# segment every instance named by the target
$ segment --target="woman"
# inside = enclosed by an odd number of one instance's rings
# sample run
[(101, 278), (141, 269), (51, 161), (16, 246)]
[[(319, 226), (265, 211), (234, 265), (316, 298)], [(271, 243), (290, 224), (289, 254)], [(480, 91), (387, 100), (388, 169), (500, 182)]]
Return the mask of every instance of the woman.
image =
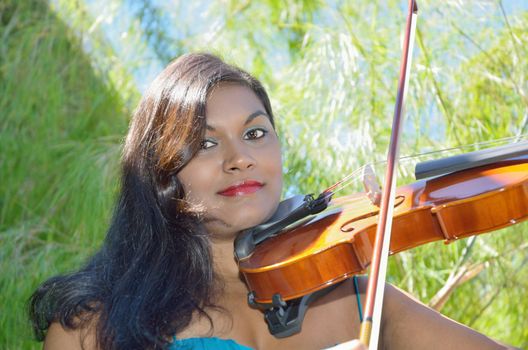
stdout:
[[(174, 61), (157, 77), (137, 108), (124, 146), (122, 187), (112, 222), (103, 246), (81, 270), (68, 275), (51, 278), (36, 291), (31, 300), (31, 315), (38, 338), (45, 339), (45, 349), (81, 348), (90, 349), (204, 348), (225, 349), (320, 349), (357, 338), (360, 323), (354, 285), (349, 280), (312, 304), (306, 315), (301, 333), (279, 340), (270, 335), (260, 311), (250, 308), (245, 301), (247, 290), (240, 277), (233, 255), (233, 241), (239, 232), (267, 220), (275, 211), (279, 203), (282, 184), (280, 146), (274, 127), (273, 114), (267, 94), (261, 84), (248, 74), (208, 54), (188, 54)], [(393, 349), (454, 348), (465, 349), (497, 349), (503, 347), (482, 335), (442, 316), (391, 286), (386, 286), (380, 346)], [(364, 299), (365, 280), (359, 279), (360, 300)], [(351, 348), (364, 348), (356, 343)]]

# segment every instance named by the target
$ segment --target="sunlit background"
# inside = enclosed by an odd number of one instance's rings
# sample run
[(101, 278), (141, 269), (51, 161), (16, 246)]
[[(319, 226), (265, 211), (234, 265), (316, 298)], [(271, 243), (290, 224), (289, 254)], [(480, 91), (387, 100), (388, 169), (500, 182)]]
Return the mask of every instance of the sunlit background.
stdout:
[[(39, 283), (52, 275), (78, 268), (102, 243), (118, 187), (119, 155), (129, 119), (144, 89), (171, 59), (190, 51), (206, 51), (214, 53), (254, 74), (265, 84), (271, 97), (284, 150), (285, 195), (318, 192), (359, 167), (385, 159), (393, 113), (407, 1), (168, 1), (98, 0), (88, 1), (0, 0), (0, 233), (0, 349), (41, 348), (41, 344), (33, 341), (24, 303)], [(452, 154), (495, 145), (493, 140), (525, 136), (528, 131), (528, 1), (427, 1), (419, 1), (418, 23), (400, 154), (410, 155), (458, 147)], [(427, 303), (434, 304), (435, 295), (457, 273), (465, 275), (464, 282), (454, 288), (441, 312), (490, 336), (522, 348), (528, 348), (528, 227), (527, 223), (446, 246), (442, 242), (392, 256), (387, 279)], [(402, 161), (400, 184), (412, 182), (413, 160)], [(347, 193), (361, 189), (352, 185)]]

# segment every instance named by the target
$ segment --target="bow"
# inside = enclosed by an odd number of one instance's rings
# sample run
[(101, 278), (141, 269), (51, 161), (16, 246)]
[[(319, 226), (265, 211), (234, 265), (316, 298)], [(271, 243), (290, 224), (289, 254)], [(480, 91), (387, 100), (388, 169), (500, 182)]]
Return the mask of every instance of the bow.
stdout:
[[(371, 349), (377, 349), (379, 334), (384, 289), (383, 285), (385, 280), (390, 241), (395, 194), (396, 184), (396, 174), (399, 146), (399, 139), (402, 121), (402, 114), (407, 87), (416, 25), (417, 5), (414, 0), (409, 0), (405, 38), (400, 69), (400, 74), (390, 142), (387, 159), (387, 164), (378, 225), (377, 226), (376, 237), (367, 289), (367, 295), (364, 319), (360, 329), (360, 341)], [(382, 287), (378, 288), (381, 283)]]

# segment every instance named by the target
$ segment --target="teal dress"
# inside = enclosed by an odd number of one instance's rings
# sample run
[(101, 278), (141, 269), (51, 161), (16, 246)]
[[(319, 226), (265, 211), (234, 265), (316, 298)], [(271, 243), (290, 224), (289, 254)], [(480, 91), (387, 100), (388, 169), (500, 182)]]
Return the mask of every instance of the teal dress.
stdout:
[(193, 338), (177, 339), (173, 342), (169, 348), (169, 350), (253, 350), (252, 348), (239, 344), (233, 340), (229, 339), (222, 339), (214, 337), (210, 337), (208, 338)]
[[(169, 350), (253, 350), (252, 348), (239, 344), (231, 339), (224, 339), (213, 337), (206, 337), (202, 338), (193, 338), (175, 339), (173, 343), (170, 345)], [(353, 276), (353, 281), (357, 302), (360, 322), (363, 320), (362, 309), (358, 284), (356, 276)]]

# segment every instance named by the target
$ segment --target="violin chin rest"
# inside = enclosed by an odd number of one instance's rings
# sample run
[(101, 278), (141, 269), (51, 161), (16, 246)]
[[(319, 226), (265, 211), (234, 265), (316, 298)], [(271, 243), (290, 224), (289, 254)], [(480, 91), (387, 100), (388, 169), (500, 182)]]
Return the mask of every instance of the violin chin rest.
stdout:
[[(280, 232), (281, 229), (292, 223), (291, 221), (299, 220), (301, 215), (310, 214), (304, 209), (309, 202), (313, 201), (312, 195), (296, 195), (280, 202), (275, 212), (268, 221), (246, 230), (240, 233), (235, 240), (234, 245), (234, 254), (236, 259), (240, 261), (250, 256), (258, 244)], [(298, 214), (289, 219), (292, 213)]]

